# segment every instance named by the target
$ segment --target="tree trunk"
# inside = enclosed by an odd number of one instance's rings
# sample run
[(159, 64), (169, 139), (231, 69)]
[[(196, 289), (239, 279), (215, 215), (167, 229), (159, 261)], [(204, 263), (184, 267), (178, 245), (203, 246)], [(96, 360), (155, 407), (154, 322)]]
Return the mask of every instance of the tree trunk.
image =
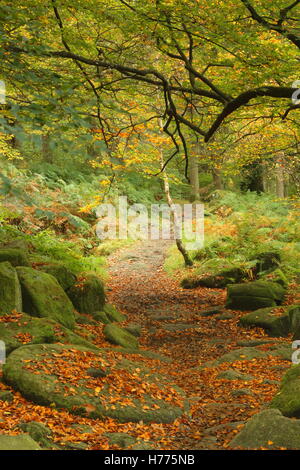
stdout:
[(281, 162), (277, 162), (276, 165), (275, 169), (276, 181), (276, 194), (278, 198), (284, 198), (285, 196), (285, 181), (283, 168), (280, 163)]
[(198, 162), (198, 145), (195, 145), (195, 150), (196, 150), (195, 154), (190, 156), (189, 159), (189, 174), (191, 190), (190, 201), (193, 202), (199, 199), (199, 183)]
[[(174, 226), (176, 227), (178, 224), (178, 217), (176, 211), (173, 207), (173, 202), (170, 193), (169, 183), (168, 176), (166, 172), (166, 168), (162, 171), (164, 186), (164, 190), (167, 200), (167, 202), (171, 210), (174, 220)], [(193, 266), (193, 262), (185, 248), (180, 238), (176, 238), (175, 240), (178, 249), (182, 255), (186, 266)], [(161, 151), (161, 159), (160, 157), (161, 163), (161, 168), (163, 168), (164, 163), (163, 158), (163, 154)]]
[(212, 171), (213, 181), (216, 189), (220, 190), (224, 189), (221, 173), (219, 169), (215, 168)]
[(52, 152), (50, 148), (50, 142), (49, 135), (48, 133), (42, 135), (42, 150), (43, 160), (48, 163), (51, 164), (53, 163), (53, 156)]

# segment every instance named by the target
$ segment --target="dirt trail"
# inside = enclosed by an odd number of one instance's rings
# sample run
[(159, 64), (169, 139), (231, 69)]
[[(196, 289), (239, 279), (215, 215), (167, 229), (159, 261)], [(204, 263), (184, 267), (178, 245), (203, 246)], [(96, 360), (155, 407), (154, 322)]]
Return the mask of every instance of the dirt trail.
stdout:
[[(284, 341), (268, 337), (261, 329), (247, 330), (237, 325), (239, 317), (246, 312), (229, 311), (222, 307), (218, 313), (211, 314), (204, 311), (213, 306), (223, 306), (225, 302), (226, 292), (222, 290), (201, 288), (190, 290), (180, 288), (178, 279), (169, 277), (163, 269), (163, 262), (172, 241), (143, 241), (132, 247), (121, 250), (110, 257), (109, 300), (128, 316), (129, 320), (142, 326), (141, 347), (168, 356), (171, 362), (158, 365), (159, 372), (167, 374), (174, 382), (185, 390), (191, 404), (190, 417), (181, 419), (170, 449), (224, 449), (246, 420), (266, 405), (277, 391), (280, 378), (290, 362), (281, 358), (266, 355), (266, 358), (246, 360), (242, 354), (237, 362), (225, 363), (212, 368), (200, 367), (208, 361), (212, 361), (226, 353), (244, 346), (254, 340), (269, 342), (252, 348), (264, 352)], [(218, 374), (229, 369), (252, 375), (252, 380), (233, 380), (217, 378)]]

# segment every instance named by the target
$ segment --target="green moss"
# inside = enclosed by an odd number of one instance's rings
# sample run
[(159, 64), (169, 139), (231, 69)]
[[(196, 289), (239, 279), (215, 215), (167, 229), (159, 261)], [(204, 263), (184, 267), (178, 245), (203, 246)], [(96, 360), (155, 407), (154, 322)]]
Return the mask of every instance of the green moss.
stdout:
[(265, 410), (255, 415), (249, 420), (241, 431), (230, 443), (230, 448), (255, 449), (259, 449), (262, 447), (269, 449), (282, 447), (288, 449), (300, 449), (300, 422), (295, 420), (284, 417), (278, 409), (271, 409), (269, 410)]
[(207, 276), (199, 278), (195, 277), (186, 278), (181, 281), (181, 286), (184, 288), (195, 288), (200, 286), (210, 288), (223, 288), (230, 284), (237, 282), (240, 282), (247, 277), (245, 271), (240, 268), (233, 268), (231, 269), (225, 269), (221, 271), (214, 275)]
[(272, 314), (272, 308), (263, 308), (250, 313), (240, 318), (239, 324), (243, 326), (254, 327), (260, 327), (264, 329), (270, 336), (274, 337), (287, 336), (290, 330), (290, 325), (289, 314), (285, 313), (281, 315), (276, 315)]
[(101, 312), (94, 312), (93, 315), (94, 320), (101, 323), (105, 324), (109, 324), (111, 322), (107, 315), (104, 311), (99, 311)]
[(72, 304), (62, 288), (54, 277), (49, 274), (26, 267), (18, 267), (17, 271), (21, 285), (23, 302), (23, 310), (27, 313), (33, 316), (51, 318), (61, 324), (68, 328), (73, 329), (75, 324), (74, 309)]
[(0, 315), (4, 314), (9, 313), (13, 310), (22, 311), (22, 304), (21, 289), (16, 270), (9, 262), (1, 262), (0, 265)]
[(218, 373), (217, 379), (223, 379), (230, 380), (249, 381), (253, 380), (253, 377), (252, 376), (248, 374), (244, 374), (239, 372), (232, 369), (227, 369), (229, 370), (224, 371), (219, 374)]
[(285, 293), (285, 289), (280, 285), (274, 282), (262, 281), (255, 281), (250, 283), (240, 284), (232, 284), (227, 287), (227, 298), (226, 307), (231, 309), (250, 310), (255, 310), (267, 307), (274, 307), (278, 304), (282, 303)]
[(126, 321), (127, 317), (123, 314), (118, 311), (113, 305), (109, 304), (105, 304), (103, 310), (106, 314), (110, 322), (121, 322)]
[(103, 332), (105, 337), (113, 344), (119, 345), (125, 348), (134, 349), (138, 349), (139, 345), (136, 337), (124, 329), (115, 324), (112, 323), (105, 326)]
[(0, 451), (9, 451), (30, 450), (41, 450), (41, 449), (37, 442), (36, 442), (27, 434), (21, 434), (16, 436), (2, 435), (0, 437)]
[(55, 343), (76, 344), (85, 346), (93, 349), (96, 351), (98, 348), (77, 334), (52, 320), (47, 318), (40, 318), (32, 317), (23, 313), (17, 321), (4, 321), (0, 322), (0, 339), (5, 342), (6, 350), (7, 354), (18, 348), (23, 346), (23, 335), (27, 335), (26, 344)]
[(56, 447), (54, 443), (51, 441), (52, 433), (51, 429), (43, 424), (38, 422), (33, 421), (31, 422), (22, 423), (18, 426), (21, 430), (29, 434), (30, 437), (35, 441), (40, 444), (41, 447), (45, 449), (52, 449)]
[(46, 264), (39, 266), (38, 265), (38, 269), (49, 274), (50, 274), (56, 278), (58, 282), (64, 290), (68, 289), (75, 283), (76, 279), (76, 278), (75, 274), (71, 272), (68, 268), (61, 264), (55, 263), (48, 263), (50, 264)]
[[(122, 395), (120, 400), (112, 405), (110, 401), (111, 391), (104, 386), (97, 397), (94, 392), (86, 383), (84, 378), (77, 385), (72, 381), (68, 383), (60, 381), (55, 374), (47, 373), (43, 370), (38, 370), (38, 365), (47, 359), (51, 359), (53, 354), (59, 354), (66, 350), (75, 348), (80, 351), (88, 351), (92, 353), (90, 349), (81, 346), (45, 345), (37, 345), (25, 346), (14, 351), (9, 355), (3, 367), (3, 378), (5, 382), (20, 392), (26, 398), (38, 404), (47, 406), (55, 404), (56, 408), (67, 409), (70, 413), (98, 419), (102, 419), (106, 416), (113, 418), (121, 422), (150, 422), (167, 423), (172, 422), (183, 414), (184, 409), (159, 399), (155, 399), (145, 391), (142, 400), (138, 399), (135, 394), (131, 395), (129, 390), (124, 398), (132, 400), (132, 405), (122, 405)], [(143, 382), (146, 386), (151, 378), (162, 391), (165, 384), (158, 378), (151, 377), (140, 370), (137, 374), (137, 383)], [(98, 360), (101, 368), (101, 359), (106, 357), (104, 350), (100, 350), (99, 355), (95, 354), (93, 363), (96, 368)], [(111, 370), (111, 375), (120, 373), (120, 369), (124, 369), (126, 363), (122, 363)], [(35, 369), (28, 368), (30, 363), (34, 363)], [(143, 367), (138, 364), (134, 367), (136, 372), (138, 366)]]
[(285, 374), (282, 379), (281, 387), (279, 391), (272, 400), (270, 406), (272, 408), (276, 408), (280, 410), (282, 414), (288, 417), (295, 417), (300, 418), (300, 365), (293, 365)]
[(10, 262), (13, 266), (29, 266), (29, 262), (28, 258), (27, 253), (22, 250), (15, 248), (7, 248), (3, 249), (4, 248), (0, 249), (0, 262), (6, 261)]
[(69, 289), (68, 289), (67, 293), (73, 304), (76, 310), (81, 313), (90, 314), (97, 311), (102, 311), (105, 303), (105, 293), (103, 284), (101, 280), (96, 275), (92, 274), (87, 274), (83, 279), (75, 284)]

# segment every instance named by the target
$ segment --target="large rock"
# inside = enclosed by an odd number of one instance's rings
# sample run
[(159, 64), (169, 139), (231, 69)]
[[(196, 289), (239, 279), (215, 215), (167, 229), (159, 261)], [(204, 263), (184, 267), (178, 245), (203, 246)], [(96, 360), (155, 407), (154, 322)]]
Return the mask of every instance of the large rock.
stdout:
[(0, 315), (9, 313), (13, 310), (22, 311), (22, 304), (21, 289), (16, 270), (9, 262), (1, 262), (0, 265)]
[(257, 263), (255, 267), (255, 272), (258, 273), (267, 271), (271, 271), (277, 269), (280, 264), (281, 260), (281, 255), (277, 252), (262, 252), (255, 255), (255, 256), (250, 259), (255, 260), (257, 260)]
[(5, 435), (0, 435), (0, 451), (9, 451), (30, 450), (41, 450), (41, 449), (37, 442), (32, 439), (28, 434), (20, 434), (15, 436)]
[(106, 324), (113, 322), (121, 322), (126, 321), (127, 317), (123, 314), (118, 311), (113, 305), (109, 304), (105, 304), (102, 311), (93, 312), (92, 315), (95, 320), (100, 322)]
[(280, 314), (272, 313), (272, 308), (263, 308), (250, 313), (240, 318), (240, 325), (248, 327), (260, 327), (264, 329), (270, 336), (275, 337), (283, 337), (288, 335), (290, 330), (290, 322), (289, 315), (286, 313)]
[[(25, 346), (14, 351), (9, 355), (3, 367), (3, 380), (26, 398), (37, 404), (65, 409), (73, 414), (102, 419), (107, 416), (122, 422), (148, 422), (169, 423), (181, 416), (185, 409), (185, 401), (183, 392), (174, 386), (168, 385), (164, 377), (155, 375), (141, 363), (127, 360), (120, 351), (117, 356), (110, 351), (100, 350), (99, 355), (87, 348), (79, 346), (47, 345), (37, 345)], [(109, 374), (103, 377), (95, 378), (87, 375), (86, 371), (92, 366), (96, 368), (102, 368), (109, 365)]]
[[(279, 392), (275, 396), (272, 400), (270, 406), (273, 408), (278, 408), (282, 413), (284, 415), (288, 417), (295, 417), (300, 418), (300, 365), (294, 365), (287, 371), (283, 377)], [(291, 350), (291, 356), (292, 354), (292, 348)]]
[(250, 283), (240, 284), (232, 284), (227, 287), (227, 298), (226, 307), (230, 309), (247, 310), (255, 310), (267, 307), (274, 307), (278, 304), (281, 304), (284, 298), (285, 290), (280, 284), (266, 281), (255, 281)]
[(197, 277), (192, 277), (184, 278), (181, 282), (181, 286), (184, 288), (195, 288), (200, 286), (210, 288), (223, 288), (230, 284), (240, 282), (247, 277), (245, 271), (240, 268), (233, 268), (229, 269), (225, 269), (214, 275), (206, 276), (201, 278)]
[(98, 349), (97, 347), (90, 343), (85, 339), (63, 326), (48, 318), (38, 318), (30, 316), (24, 313), (20, 313), (13, 316), (12, 315), (2, 316), (0, 323), (0, 339), (5, 342), (6, 352), (8, 354), (14, 350), (25, 345), (47, 343), (53, 343), (76, 344), (85, 346), (92, 348)]
[(300, 305), (292, 305), (287, 308), (287, 313), (289, 317), (290, 323), (290, 330), (293, 334), (294, 332), (293, 340), (297, 340), (300, 339)]
[(278, 283), (279, 284), (283, 286), (285, 288), (287, 288), (288, 284), (289, 284), (288, 279), (281, 269), (277, 269), (268, 274), (263, 275), (260, 279)]
[(225, 363), (233, 363), (237, 361), (242, 361), (255, 359), (259, 358), (263, 358), (268, 357), (266, 353), (259, 350), (254, 347), (242, 347), (244, 348), (235, 349), (221, 356), (213, 361), (210, 361), (199, 367), (202, 369), (205, 367), (214, 367), (220, 364)]
[(28, 433), (31, 438), (40, 445), (43, 449), (53, 449), (57, 446), (51, 441), (52, 433), (51, 429), (39, 422), (31, 421), (33, 422), (25, 422), (20, 424), (19, 427), (22, 431)]
[(33, 316), (51, 318), (67, 328), (73, 329), (75, 324), (74, 308), (70, 300), (56, 279), (49, 274), (26, 267), (18, 267), (17, 270), (18, 276), (21, 284), (23, 303), (23, 310), (27, 313)]
[(29, 262), (28, 258), (27, 253), (22, 250), (15, 248), (1, 248), (0, 251), (0, 262), (6, 261), (10, 262), (13, 266), (29, 266)]
[(125, 348), (130, 349), (138, 349), (139, 347), (138, 341), (136, 337), (132, 334), (124, 329), (113, 323), (112, 323), (105, 326), (103, 330), (104, 336), (113, 344), (119, 345)]
[(287, 418), (283, 416), (279, 410), (275, 409), (267, 409), (253, 416), (246, 424), (239, 434), (237, 434), (230, 444), (230, 448), (253, 449), (253, 450), (262, 448), (261, 447), (269, 449), (282, 447), (286, 449), (300, 449), (300, 421)]
[(103, 284), (101, 280), (96, 275), (92, 274), (88, 274), (82, 279), (77, 281), (67, 292), (74, 306), (78, 312), (88, 314), (93, 314), (93, 312), (102, 311), (105, 303), (105, 293)]
[(223, 371), (219, 374), (218, 373), (217, 379), (223, 379), (237, 381), (235, 380), (242, 381), (249, 381), (253, 380), (253, 376), (246, 374), (240, 372), (232, 369), (227, 369), (229, 370)]
[(37, 266), (37, 270), (38, 269), (51, 275), (55, 277), (63, 289), (66, 290), (73, 286), (76, 280), (76, 277), (74, 273), (73, 273), (67, 268), (63, 265), (58, 263), (48, 263), (50, 264), (46, 264)]

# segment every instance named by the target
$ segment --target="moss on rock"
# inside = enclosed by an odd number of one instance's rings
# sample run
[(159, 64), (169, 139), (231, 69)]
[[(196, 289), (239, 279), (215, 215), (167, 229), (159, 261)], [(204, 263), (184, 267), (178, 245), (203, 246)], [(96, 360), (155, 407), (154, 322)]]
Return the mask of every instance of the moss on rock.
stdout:
[(73, 329), (75, 324), (74, 308), (70, 300), (56, 279), (52, 275), (26, 267), (18, 267), (17, 270), (18, 276), (21, 284), (23, 304), (23, 310), (27, 313), (33, 316), (51, 318), (67, 328)]
[(118, 311), (115, 306), (112, 305), (107, 303), (104, 307), (103, 310), (106, 314), (110, 322), (121, 322), (126, 321), (127, 317), (123, 314)]
[(136, 337), (124, 329), (115, 324), (112, 323), (105, 326), (103, 330), (104, 335), (107, 339), (107, 340), (113, 344), (119, 345), (125, 348), (132, 349), (138, 349), (139, 345)]
[(253, 377), (251, 375), (242, 373), (234, 370), (233, 369), (229, 369), (225, 371), (224, 371), (219, 374), (218, 373), (217, 379), (235, 380), (242, 381), (249, 381), (253, 380)]
[(46, 264), (38, 266), (38, 269), (46, 273), (51, 275), (56, 278), (56, 279), (63, 289), (66, 290), (73, 286), (76, 280), (76, 278), (75, 274), (71, 272), (68, 268), (61, 264), (57, 263), (48, 263), (50, 264)]
[(276, 269), (277, 269), (280, 264), (281, 260), (281, 256), (280, 253), (276, 252), (260, 252), (255, 255), (250, 259), (253, 260), (257, 260), (257, 263), (255, 267), (255, 272), (258, 273), (266, 271), (272, 271)]
[(240, 318), (239, 324), (243, 326), (250, 327), (260, 327), (264, 329), (270, 336), (275, 337), (284, 337), (288, 335), (290, 330), (290, 323), (289, 314), (285, 313), (279, 315), (277, 314), (272, 314), (272, 308), (265, 308), (263, 309), (259, 309), (244, 316)]
[(218, 274), (202, 277), (190, 277), (186, 278), (181, 281), (181, 286), (188, 289), (191, 288), (195, 288), (200, 286), (210, 288), (223, 288), (230, 284), (240, 282), (248, 277), (243, 269), (236, 267), (238, 268), (225, 269), (217, 273)]
[(271, 401), (270, 407), (279, 409), (284, 416), (291, 417), (295, 417), (300, 418), (300, 365), (293, 365), (286, 373), (283, 377), (279, 391)]
[(2, 317), (0, 324), (0, 339), (5, 342), (6, 350), (7, 354), (9, 354), (14, 350), (26, 344), (54, 343), (77, 344), (98, 350), (98, 348), (77, 334), (52, 320), (47, 318), (42, 318), (32, 317), (24, 313), (21, 313), (17, 320), (11, 321), (9, 314), (7, 317), (7, 321), (5, 321), (5, 316)]
[(77, 311), (81, 313), (90, 314), (97, 311), (102, 311), (105, 303), (105, 293), (103, 284), (101, 280), (96, 275), (92, 274), (88, 274), (81, 279), (77, 281), (74, 285), (67, 290), (67, 293)]
[(280, 285), (278, 283), (265, 281), (255, 281), (250, 283), (240, 284), (232, 284), (227, 286), (227, 298), (226, 307), (231, 309), (248, 310), (255, 310), (268, 307), (274, 307), (278, 304), (281, 304), (284, 298), (285, 293), (285, 289)]
[(0, 315), (9, 313), (13, 310), (22, 311), (22, 302), (21, 289), (16, 270), (9, 262), (1, 262), (0, 265)]
[[(70, 413), (98, 419), (102, 419), (107, 416), (122, 422), (137, 422), (141, 421), (148, 422), (169, 423), (181, 416), (184, 411), (184, 406), (178, 406), (162, 399), (153, 397), (153, 383), (162, 396), (167, 385), (158, 378), (151, 377), (149, 373), (144, 373), (140, 364), (135, 365), (135, 379), (137, 388), (143, 383), (143, 392), (142, 397), (129, 389), (124, 390), (124, 396), (118, 389), (118, 400), (111, 402), (112, 392), (109, 385), (114, 382), (113, 376), (120, 377), (120, 371), (125, 370), (126, 362), (121, 361), (114, 366), (110, 372), (110, 376), (96, 379), (87, 378), (84, 374), (75, 384), (73, 380), (63, 379), (56, 375), (55, 365), (52, 371), (43, 366), (48, 362), (55, 361), (59, 356), (68, 354), (72, 359), (73, 364), (76, 357), (75, 352), (88, 353), (88, 357), (93, 361), (93, 365), (101, 367), (103, 361), (106, 357), (105, 350), (100, 350), (98, 355), (89, 349), (81, 346), (70, 346), (45, 344), (25, 346), (14, 351), (9, 355), (3, 367), (3, 377), (4, 381), (18, 391), (26, 398), (38, 404), (47, 406), (55, 404), (56, 408), (67, 409)], [(95, 391), (88, 380), (104, 381), (100, 391)], [(176, 401), (185, 395), (181, 392)]]
[(0, 435), (0, 451), (9, 451), (30, 450), (41, 450), (41, 449), (37, 442), (32, 439), (28, 434), (20, 434), (15, 436), (5, 435)]
[(254, 449), (258, 449), (262, 448), (269, 449), (282, 447), (288, 449), (300, 449), (300, 422), (295, 420), (284, 417), (278, 409), (267, 409), (253, 416), (246, 424), (239, 434), (237, 434), (230, 444), (230, 448)]
[(27, 254), (25, 251), (15, 248), (1, 248), (0, 251), (0, 262), (8, 261), (9, 262), (14, 266), (29, 266), (29, 262)]

